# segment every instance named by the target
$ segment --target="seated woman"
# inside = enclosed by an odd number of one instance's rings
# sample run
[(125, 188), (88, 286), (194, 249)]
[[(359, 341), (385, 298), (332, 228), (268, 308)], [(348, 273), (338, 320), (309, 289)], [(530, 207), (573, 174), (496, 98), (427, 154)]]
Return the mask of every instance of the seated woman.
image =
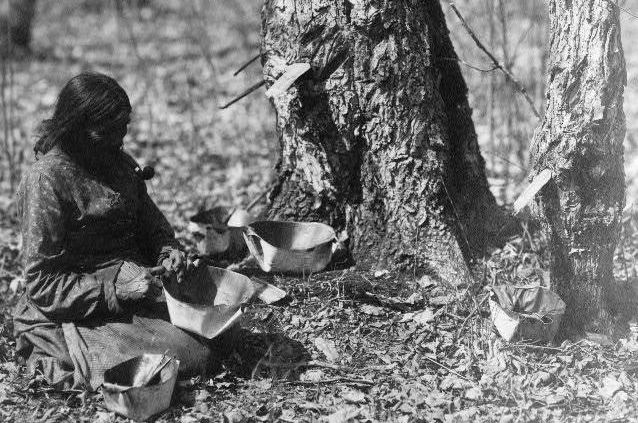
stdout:
[(42, 373), (48, 383), (62, 387), (83, 387), (94, 390), (102, 383), (105, 370), (122, 361), (143, 353), (167, 353), (181, 360), (180, 371), (190, 374), (205, 371), (211, 360), (211, 349), (205, 341), (169, 324), (165, 304), (160, 302), (163, 273), (183, 276), (187, 264), (185, 256), (168, 222), (147, 194), (145, 183), (134, 171), (121, 149), (130, 119), (131, 107), (127, 94), (114, 79), (100, 73), (82, 73), (69, 81), (60, 92), (52, 119), (44, 120), (34, 149), (37, 161), (23, 179), (18, 192), (18, 205), (22, 218), (23, 255), (26, 289), (13, 314), (18, 353), (26, 359), (30, 370)]

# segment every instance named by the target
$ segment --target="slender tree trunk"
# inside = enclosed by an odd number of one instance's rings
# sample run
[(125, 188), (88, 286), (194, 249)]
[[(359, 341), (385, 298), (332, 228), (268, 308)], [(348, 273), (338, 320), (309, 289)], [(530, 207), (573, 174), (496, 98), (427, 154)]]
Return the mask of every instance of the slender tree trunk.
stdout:
[(31, 29), (36, 7), (36, 0), (3, 0), (0, 6), (0, 29), (2, 33), (0, 35), (1, 44), (9, 44), (8, 41), (13, 45), (21, 47), (27, 47), (31, 40)]
[(359, 265), (377, 268), (387, 267), (435, 273), (452, 283), (467, 282), (468, 275), (462, 252), (469, 252), (468, 242), (478, 249), (502, 227), (503, 221), (488, 188), (467, 99), (467, 90), (449, 36), (440, 4), (438, 0), (408, 0), (385, 2), (370, 0), (337, 2), (325, 0), (266, 0), (262, 15), (264, 76), (269, 83), (281, 75), (287, 64), (306, 61), (312, 69), (285, 93), (273, 99), (281, 148), (281, 158), (277, 166), (279, 179), (270, 197), (270, 218), (323, 221), (348, 234), (350, 250)]
[[(489, 72), (489, 79), (488, 104), (488, 124), (489, 128), (490, 158), (490, 168), (493, 173), (496, 168), (495, 159), (497, 153), (497, 149), (495, 125), (496, 76), (494, 72)], [(495, 0), (487, 0), (487, 7), (489, 31), (489, 45), (492, 50), (494, 50), (496, 38), (495, 24), (494, 19), (494, 13), (495, 9), (494, 4)]]
[(620, 35), (619, 8), (606, 0), (549, 0), (551, 41), (550, 40), (548, 94), (544, 123), (536, 133), (532, 149), (533, 168), (536, 173), (549, 167), (553, 173), (553, 178), (537, 197), (537, 211), (548, 235), (551, 252), (552, 284), (568, 305), (564, 328), (568, 333), (576, 330), (609, 331), (612, 316), (617, 311), (613, 288), (612, 257), (619, 238), (624, 198), (623, 141), (625, 133), (625, 118), (623, 112), (623, 90), (626, 83), (625, 65)]

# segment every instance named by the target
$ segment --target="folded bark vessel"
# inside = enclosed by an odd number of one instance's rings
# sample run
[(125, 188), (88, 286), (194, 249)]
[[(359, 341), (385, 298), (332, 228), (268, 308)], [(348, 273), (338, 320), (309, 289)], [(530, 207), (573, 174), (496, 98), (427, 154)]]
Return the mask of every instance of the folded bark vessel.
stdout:
[(336, 238), (335, 232), (330, 226), (316, 222), (259, 221), (247, 226), (244, 230), (244, 237), (249, 250), (263, 270), (267, 272), (274, 271), (300, 273), (309, 273), (323, 270), (331, 260)]
[(146, 386), (135, 386), (137, 379), (151, 368), (156, 368), (159, 362), (167, 357), (161, 354), (144, 354), (123, 362), (107, 370), (104, 375), (104, 381), (102, 390), (106, 407), (110, 410), (137, 421), (143, 421), (169, 407), (178, 372), (179, 360), (172, 359), (160, 370), (158, 375), (150, 380)]
[(499, 333), (506, 341), (551, 342), (554, 337), (566, 308), (565, 304), (557, 294), (546, 288), (539, 286), (523, 286), (501, 285), (492, 288), (492, 296), (489, 302), (492, 320)]
[(285, 291), (267, 283), (251, 279), (238, 273), (211, 266), (198, 268), (190, 274), (182, 284), (165, 284), (164, 290), (171, 323), (181, 328), (211, 339), (226, 331), (238, 322), (243, 312), (243, 306), (256, 297), (267, 303), (278, 301), (286, 295)]

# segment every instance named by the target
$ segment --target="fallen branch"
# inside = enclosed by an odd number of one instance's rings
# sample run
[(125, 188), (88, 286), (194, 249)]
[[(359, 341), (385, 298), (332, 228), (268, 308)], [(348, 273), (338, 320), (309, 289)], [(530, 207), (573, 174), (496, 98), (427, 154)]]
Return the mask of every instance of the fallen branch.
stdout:
[(501, 70), (515, 87), (519, 90), (526, 100), (537, 118), (541, 118), (526, 90), (510, 71), (506, 69), (486, 47), (481, 42), (467, 23), (454, 4), (450, 2), (449, 4), (461, 22), (463, 26), (479, 48), (487, 55), (494, 65), (497, 68)]
[(420, 356), (424, 358), (436, 365), (453, 374), (469, 382), (475, 386), (479, 385), (474, 381), (464, 376), (450, 368), (429, 357), (426, 355), (422, 355)]
[(309, 361), (303, 361), (288, 363), (281, 363), (268, 361), (264, 360), (260, 364), (266, 367), (276, 368), (283, 369), (296, 369), (300, 367), (314, 367), (327, 368), (335, 370), (348, 370), (347, 368), (342, 366), (325, 362), (317, 361), (313, 360)]
[(340, 383), (360, 385), (366, 385), (371, 386), (375, 384), (372, 380), (353, 378), (341, 377), (337, 377), (339, 378), (323, 379), (315, 381), (286, 381), (285, 384), (294, 385), (313, 386), (319, 384)]
[[(290, 363), (281, 363), (266, 361), (264, 360), (259, 364), (268, 367), (282, 369), (296, 369), (302, 367), (306, 367), (325, 368), (340, 371), (353, 371), (354, 369), (348, 367), (316, 360), (294, 362)], [(392, 366), (390, 365), (373, 365), (369, 366), (365, 366), (362, 370), (369, 370), (381, 371), (386, 370)]]

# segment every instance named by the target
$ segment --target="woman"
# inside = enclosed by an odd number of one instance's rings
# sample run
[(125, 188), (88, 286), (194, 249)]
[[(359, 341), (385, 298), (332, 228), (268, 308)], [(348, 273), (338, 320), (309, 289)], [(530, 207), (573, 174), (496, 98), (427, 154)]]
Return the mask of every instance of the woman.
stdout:
[(34, 149), (37, 161), (23, 179), (18, 192), (18, 204), (22, 219), (23, 255), (26, 289), (14, 312), (14, 319), (18, 353), (26, 358), (30, 370), (42, 373), (48, 383), (62, 387), (84, 387), (95, 390), (102, 382), (104, 370), (124, 360), (146, 352), (163, 353), (167, 351), (181, 361), (180, 370), (190, 373), (204, 371), (210, 361), (211, 352), (207, 344), (168, 323), (165, 304), (160, 301), (163, 274), (183, 276), (187, 264), (185, 256), (168, 222), (147, 194), (144, 181), (136, 175), (121, 149), (130, 119), (131, 106), (127, 95), (114, 79), (102, 74), (86, 72), (72, 78), (60, 92), (52, 118), (44, 121)]

